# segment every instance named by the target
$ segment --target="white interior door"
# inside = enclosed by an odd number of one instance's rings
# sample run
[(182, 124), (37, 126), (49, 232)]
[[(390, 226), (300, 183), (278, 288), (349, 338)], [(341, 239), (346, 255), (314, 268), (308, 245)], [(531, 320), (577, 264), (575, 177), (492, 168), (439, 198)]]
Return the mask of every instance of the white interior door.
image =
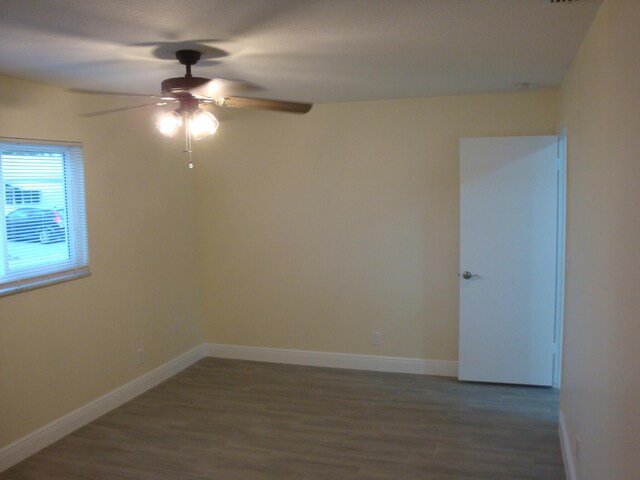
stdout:
[(558, 184), (557, 136), (532, 137), (469, 138), (460, 140), (461, 224), (459, 373), (460, 380), (551, 386), (553, 379), (556, 275)]

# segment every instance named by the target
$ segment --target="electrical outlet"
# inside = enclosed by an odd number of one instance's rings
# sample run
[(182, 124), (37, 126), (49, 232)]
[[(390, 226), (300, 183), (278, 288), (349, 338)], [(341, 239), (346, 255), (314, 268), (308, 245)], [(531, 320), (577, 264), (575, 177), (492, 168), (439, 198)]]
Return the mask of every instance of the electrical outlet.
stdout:
[(579, 463), (580, 461), (580, 438), (578, 437), (576, 437), (575, 442), (575, 454), (576, 462)]
[(381, 337), (380, 332), (374, 331), (371, 337), (372, 345), (376, 346), (380, 346), (381, 344)]
[(140, 348), (136, 351), (136, 360), (137, 364), (143, 364), (145, 361), (145, 353), (144, 349)]
[(177, 335), (181, 332), (182, 328), (182, 320), (180, 319), (175, 319), (173, 326), (173, 332), (176, 336)]

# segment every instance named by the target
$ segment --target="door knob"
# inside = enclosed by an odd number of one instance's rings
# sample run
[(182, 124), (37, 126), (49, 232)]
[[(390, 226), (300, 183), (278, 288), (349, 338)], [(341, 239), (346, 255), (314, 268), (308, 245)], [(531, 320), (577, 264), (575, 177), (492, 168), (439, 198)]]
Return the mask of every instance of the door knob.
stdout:
[(479, 275), (474, 274), (470, 273), (472, 272), (466, 271), (464, 273), (463, 271), (462, 277), (466, 280), (470, 279), (474, 277), (479, 277)]

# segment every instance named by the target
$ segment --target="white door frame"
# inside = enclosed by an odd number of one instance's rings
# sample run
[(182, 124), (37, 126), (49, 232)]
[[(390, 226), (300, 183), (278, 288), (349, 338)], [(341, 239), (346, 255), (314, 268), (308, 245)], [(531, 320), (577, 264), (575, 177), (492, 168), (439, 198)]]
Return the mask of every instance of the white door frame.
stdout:
[(558, 136), (558, 197), (557, 252), (556, 293), (555, 323), (554, 340), (555, 349), (554, 360), (553, 387), (559, 388), (561, 384), (562, 366), (562, 355), (563, 335), (565, 288), (566, 237), (566, 204), (567, 170), (567, 131), (566, 120), (564, 120), (559, 127)]

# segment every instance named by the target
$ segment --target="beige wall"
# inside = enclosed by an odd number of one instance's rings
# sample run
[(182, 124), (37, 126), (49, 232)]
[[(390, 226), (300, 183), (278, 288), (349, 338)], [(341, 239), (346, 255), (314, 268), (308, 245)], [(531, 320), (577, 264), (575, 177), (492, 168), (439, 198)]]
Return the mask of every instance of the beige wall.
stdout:
[[(194, 176), (180, 157), (180, 146), (159, 140), (149, 119), (149, 110), (133, 110), (125, 114), (83, 119), (77, 114), (119, 106), (112, 100), (65, 93), (57, 89), (0, 77), (0, 136), (79, 141), (84, 143), (87, 206), (91, 277), (0, 298), (0, 447), (5, 445), (167, 361), (200, 342), (202, 335), (199, 323), (201, 313), (197, 258)], [(186, 321), (182, 333), (174, 336), (171, 326), (176, 317)], [(147, 360), (143, 365), (136, 365), (135, 354), (138, 347), (145, 348)]]
[[(460, 136), (554, 135), (558, 119), (558, 96), (553, 92), (449, 97), (423, 99), (318, 105), (305, 117), (268, 113), (242, 113), (222, 126), (206, 157), (198, 164), (199, 210), (205, 305), (205, 341), (219, 343), (433, 359), (457, 359), (459, 230), (458, 143)], [(371, 343), (371, 331), (381, 332), (382, 346), (374, 347)]]
[(561, 407), (568, 429), (571, 447), (575, 448), (575, 438), (580, 437), (580, 460), (577, 465), (580, 480), (612, 480), (640, 478), (640, 223), (638, 215), (640, 199), (640, 3), (636, 0), (613, 0), (603, 4), (564, 82), (563, 101), (568, 128), (568, 203), (566, 309), (563, 381)]

